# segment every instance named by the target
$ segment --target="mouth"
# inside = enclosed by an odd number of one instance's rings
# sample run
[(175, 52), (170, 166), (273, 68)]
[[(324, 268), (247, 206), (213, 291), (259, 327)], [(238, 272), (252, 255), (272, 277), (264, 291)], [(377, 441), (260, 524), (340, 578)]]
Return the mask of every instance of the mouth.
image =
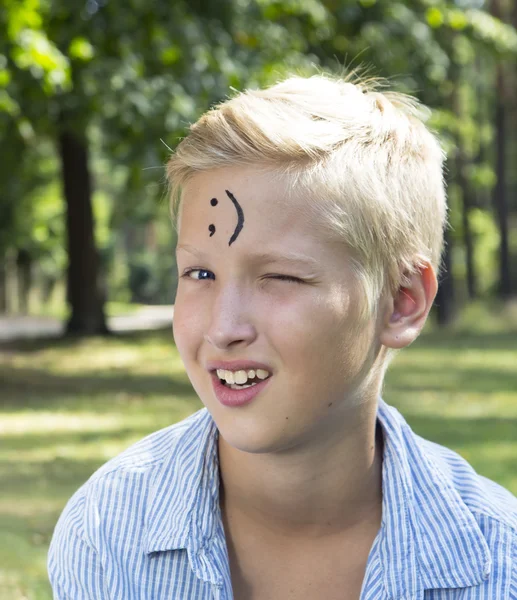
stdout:
[(232, 371), (224, 369), (216, 369), (215, 372), (216, 376), (221, 384), (230, 389), (239, 390), (255, 386), (270, 378), (272, 373), (264, 369), (259, 368), (257, 369), (240, 369), (236, 371)]
[(224, 368), (220, 364), (211, 369), (211, 373), (215, 395), (221, 404), (230, 407), (236, 407), (245, 405), (251, 402), (268, 386), (273, 375), (271, 371), (266, 369), (264, 365), (254, 365), (246, 364), (240, 363), (223, 366), (231, 366), (232, 370)]

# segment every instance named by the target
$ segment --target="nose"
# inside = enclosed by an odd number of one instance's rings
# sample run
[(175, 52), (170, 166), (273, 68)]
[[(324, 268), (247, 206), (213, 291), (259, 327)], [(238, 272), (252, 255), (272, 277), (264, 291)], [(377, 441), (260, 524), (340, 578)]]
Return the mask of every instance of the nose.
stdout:
[(249, 297), (241, 290), (228, 287), (220, 292), (216, 298), (212, 308), (210, 325), (205, 335), (205, 339), (218, 350), (229, 350), (235, 348), (248, 346), (257, 338), (257, 332), (251, 314), (251, 305)]

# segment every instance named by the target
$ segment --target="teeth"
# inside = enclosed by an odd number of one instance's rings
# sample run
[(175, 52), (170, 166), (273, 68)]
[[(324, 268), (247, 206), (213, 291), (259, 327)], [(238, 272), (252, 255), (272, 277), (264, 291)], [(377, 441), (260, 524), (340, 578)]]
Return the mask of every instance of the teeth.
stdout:
[(257, 385), (257, 382), (254, 383), (246, 385), (240, 385), (232, 384), (227, 387), (230, 387), (232, 389), (236, 389), (240, 390), (244, 389)]
[(234, 379), (234, 383), (239, 384), (246, 384), (248, 377), (247, 372), (243, 370), (242, 370), (235, 372)]
[(261, 380), (265, 379), (271, 374), (267, 371), (262, 369), (255, 370), (253, 369), (247, 371), (241, 370), (235, 372), (223, 369), (217, 369), (217, 376), (231, 387), (237, 384), (239, 390), (244, 388), (242, 387), (249, 387), (249, 385), (254, 385), (254, 383), (247, 385), (248, 380), (252, 380), (256, 377)]

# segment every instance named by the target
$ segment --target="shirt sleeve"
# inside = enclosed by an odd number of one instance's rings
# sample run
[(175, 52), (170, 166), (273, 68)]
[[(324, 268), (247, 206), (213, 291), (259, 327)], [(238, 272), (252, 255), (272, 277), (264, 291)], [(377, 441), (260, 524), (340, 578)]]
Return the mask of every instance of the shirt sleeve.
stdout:
[(48, 556), (48, 569), (49, 579), (52, 587), (54, 600), (109, 600), (106, 588), (101, 562), (98, 553), (91, 543), (85, 539), (84, 524), (86, 520), (84, 497), (78, 499), (74, 496), (69, 502), (57, 523), (51, 543)]

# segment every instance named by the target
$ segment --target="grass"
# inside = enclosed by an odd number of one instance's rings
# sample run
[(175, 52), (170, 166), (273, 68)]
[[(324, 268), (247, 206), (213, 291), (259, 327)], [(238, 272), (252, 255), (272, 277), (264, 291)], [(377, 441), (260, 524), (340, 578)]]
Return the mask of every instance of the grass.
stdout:
[[(30, 306), (29, 315), (43, 317), (50, 317), (65, 321), (69, 316), (69, 309), (62, 298), (58, 298), (44, 304), (31, 302)], [(107, 301), (104, 308), (107, 317), (134, 314), (145, 305), (135, 303), (125, 302)]]
[[(46, 576), (46, 553), (55, 523), (67, 499), (105, 461), (148, 433), (181, 419), (201, 407), (187, 380), (168, 331), (83, 340), (25, 341), (0, 347), (0, 599), (5, 600), (49, 600), (51, 595)], [(473, 306), (466, 314), (458, 328), (445, 332), (430, 329), (410, 348), (398, 356), (389, 371), (384, 396), (388, 402), (398, 407), (419, 434), (459, 451), (481, 473), (497, 481), (517, 495), (517, 315), (514, 308), (488, 313), (483, 306)]]

